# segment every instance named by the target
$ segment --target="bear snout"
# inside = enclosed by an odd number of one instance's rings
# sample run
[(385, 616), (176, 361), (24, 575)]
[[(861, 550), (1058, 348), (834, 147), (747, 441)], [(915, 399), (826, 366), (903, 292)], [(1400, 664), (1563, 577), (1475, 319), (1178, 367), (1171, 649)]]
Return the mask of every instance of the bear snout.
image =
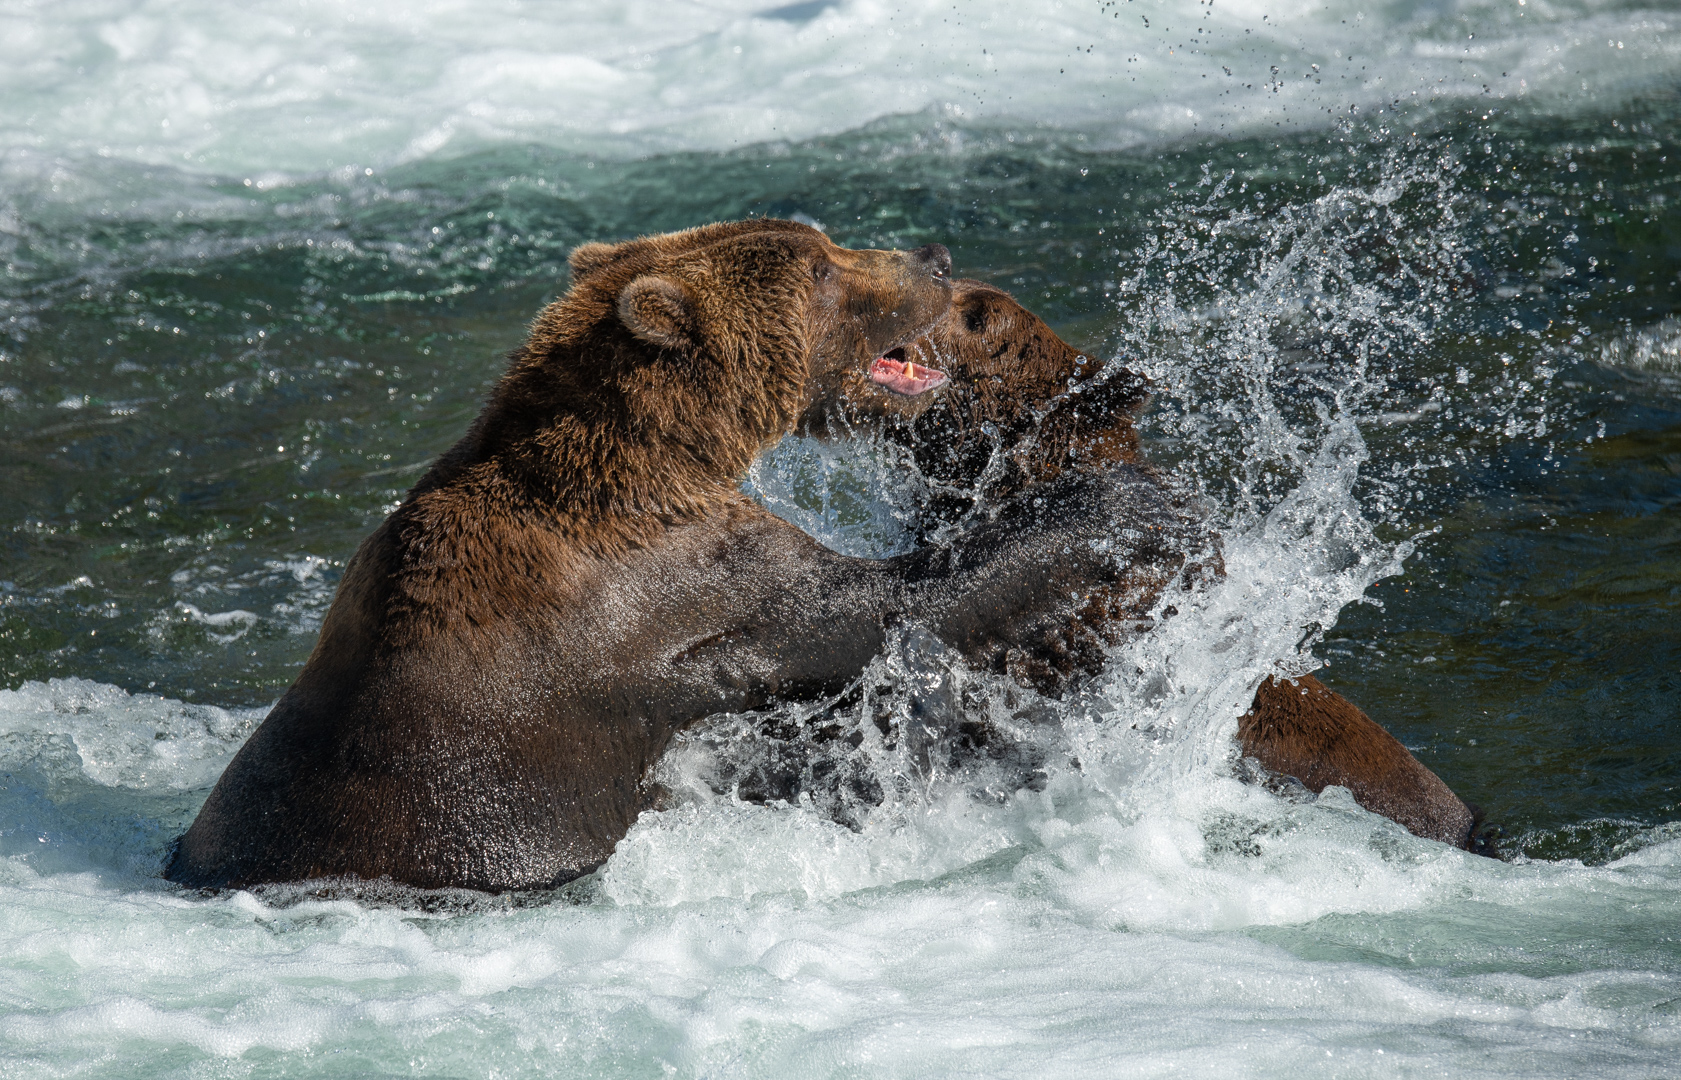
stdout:
[(910, 254), (916, 262), (927, 267), (930, 274), (936, 281), (949, 282), (952, 274), (952, 258), (949, 250), (944, 244), (932, 243), (914, 251)]

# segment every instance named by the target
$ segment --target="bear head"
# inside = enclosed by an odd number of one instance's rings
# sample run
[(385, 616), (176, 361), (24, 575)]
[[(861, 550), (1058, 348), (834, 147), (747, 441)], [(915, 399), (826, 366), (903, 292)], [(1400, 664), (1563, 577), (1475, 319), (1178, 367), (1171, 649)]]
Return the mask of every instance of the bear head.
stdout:
[(789, 432), (812, 399), (833, 396), (852, 370), (867, 371), (872, 360), (915, 339), (943, 316), (950, 304), (950, 255), (940, 244), (909, 252), (844, 249), (814, 228), (792, 222), (764, 219), (709, 226), (615, 244), (587, 243), (573, 252), (571, 290), (540, 313), (479, 424), (475, 457), (494, 457), (547, 488), (543, 498), (632, 511), (683, 512), (733, 489), (757, 454)]
[(920, 470), (938, 491), (966, 500), (1004, 497), (1028, 484), (1052, 479), (1064, 471), (1139, 460), (1135, 419), (1150, 397), (1145, 379), (1127, 368), (1103, 363), (1074, 348), (1003, 290), (974, 280), (955, 282), (951, 308), (928, 332), (909, 344), (887, 352), (867, 367), (845, 369), (835, 392), (814, 400), (802, 420), (801, 429), (816, 435), (880, 427), (912, 451)]

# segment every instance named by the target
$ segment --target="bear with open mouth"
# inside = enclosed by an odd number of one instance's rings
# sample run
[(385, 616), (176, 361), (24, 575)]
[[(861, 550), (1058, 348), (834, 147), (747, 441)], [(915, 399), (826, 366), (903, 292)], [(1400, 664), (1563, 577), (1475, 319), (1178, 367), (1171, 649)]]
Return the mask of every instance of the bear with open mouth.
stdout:
[[(1166, 480), (1142, 460), (1135, 421), (1150, 396), (1146, 380), (1123, 366), (1104, 365), (1073, 348), (1006, 292), (979, 281), (958, 281), (950, 310), (928, 333), (860, 370), (846, 369), (802, 421), (805, 431), (820, 435), (880, 426), (909, 453), (929, 489), (911, 526), (923, 541), (973, 525), (1023, 493), (1070, 475), (1098, 475), (1122, 465), (1164, 484)], [(1237, 738), (1243, 753), (1277, 778), (1293, 778), (1315, 793), (1331, 785), (1345, 786), (1363, 807), (1400, 823), (1417, 835), (1462, 847), (1475, 847), (1476, 813), (1401, 744), (1353, 704), (1309, 675), (1291, 679), (1267, 678), (1239, 723)], [(1107, 660), (1105, 648), (1146, 629), (1165, 589), (1190, 587), (1224, 572), (1207, 533), (1182, 526), (1173, 535), (1188, 544), (1184, 568), (1166, 559), (1135, 565), (1114, 584), (1091, 593), (1059, 634), (1046, 634), (1030, 649), (993, 664), (1031, 685), (1053, 690), (1081, 671), (1096, 674)]]
[[(951, 304), (950, 254), (937, 244), (912, 252), (844, 250), (803, 224), (757, 219), (575, 250), (570, 290), (541, 313), (469, 432), (438, 460), (350, 560), (305, 668), (227, 768), (171, 857), (166, 876), (189, 886), (217, 888), (335, 877), (494, 891), (555, 886), (600, 866), (655, 794), (648, 774), (675, 734), (709, 715), (834, 694), (860, 675), (896, 623), (913, 621), (978, 664), (1057, 649), (1086, 599), (1138, 572), (1172, 575), (1185, 558), (1162, 487), (1132, 465), (1059, 477), (985, 522), (895, 559), (867, 560), (838, 555), (746, 498), (738, 487), (753, 458), (793, 429), (813, 404), (858, 377), (914, 386), (927, 375), (881, 365), (944, 318)], [(1115, 521), (1167, 523), (1138, 537), (1115, 537)]]

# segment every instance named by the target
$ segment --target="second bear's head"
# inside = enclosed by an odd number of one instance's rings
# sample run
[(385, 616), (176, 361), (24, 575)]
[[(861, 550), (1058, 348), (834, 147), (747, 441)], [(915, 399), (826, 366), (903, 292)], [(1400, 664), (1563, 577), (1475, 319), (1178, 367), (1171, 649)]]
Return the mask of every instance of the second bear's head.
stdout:
[(847, 250), (817, 230), (794, 222), (762, 219), (714, 225), (615, 244), (588, 243), (572, 252), (572, 289), (540, 314), (510, 374), (534, 408), (550, 415), (588, 416), (590, 426), (659, 439), (709, 471), (738, 476), (759, 450), (788, 432), (811, 400), (824, 395), (852, 369), (866, 370), (873, 358), (913, 340), (942, 317), (950, 306), (950, 256), (937, 244), (911, 252)]
[[(1107, 364), (1065, 342), (1044, 321), (1002, 290), (978, 281), (955, 281), (950, 311), (922, 337), (904, 347), (888, 351), (869, 371), (850, 371), (836, 395), (814, 401), (801, 426), (810, 434), (829, 435), (883, 428), (914, 451), (921, 472), (944, 488), (972, 488), (979, 483), (1003, 494), (1027, 483), (1051, 479), (1067, 468), (1103, 468), (1117, 462), (1136, 462), (1140, 450), (1134, 421), (1150, 397), (1146, 379), (1120, 363)], [(1000, 471), (998, 454), (1011, 466)]]

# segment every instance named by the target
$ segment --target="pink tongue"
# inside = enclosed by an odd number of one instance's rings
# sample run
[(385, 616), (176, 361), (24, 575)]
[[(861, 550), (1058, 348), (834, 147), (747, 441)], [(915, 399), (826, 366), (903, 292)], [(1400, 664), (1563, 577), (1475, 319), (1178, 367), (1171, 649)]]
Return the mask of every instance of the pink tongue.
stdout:
[(901, 395), (914, 396), (943, 385), (948, 379), (943, 371), (916, 364), (911, 361), (901, 362), (881, 357), (873, 361), (869, 374), (871, 381)]

